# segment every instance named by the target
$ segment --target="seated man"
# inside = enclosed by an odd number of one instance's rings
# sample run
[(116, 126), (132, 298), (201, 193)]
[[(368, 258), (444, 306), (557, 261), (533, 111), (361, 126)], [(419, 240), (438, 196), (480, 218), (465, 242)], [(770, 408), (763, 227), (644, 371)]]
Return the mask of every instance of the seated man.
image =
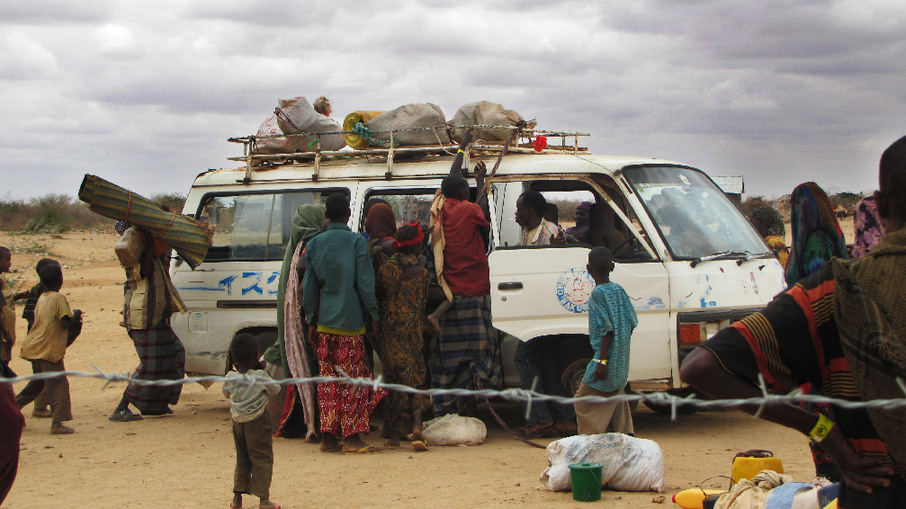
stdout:
[[(875, 193), (880, 215), (887, 221), (888, 235), (868, 256), (857, 262), (833, 259), (819, 270), (773, 300), (766, 308), (726, 328), (691, 353), (681, 365), (681, 379), (713, 398), (759, 398), (758, 375), (762, 376), (770, 392), (786, 393), (809, 381), (824, 395), (840, 400), (862, 401), (904, 397), (895, 380), (906, 375), (906, 305), (902, 283), (906, 278), (906, 201), (906, 136), (893, 143), (882, 155), (880, 163), (880, 191)], [(840, 508), (869, 507), (906, 507), (906, 411), (902, 407), (890, 409), (847, 408), (831, 404), (833, 419), (789, 404), (766, 404), (761, 415), (767, 419), (798, 430), (812, 439), (835, 461), (843, 476), (839, 502)], [(759, 407), (750, 405), (744, 409), (753, 412)]]

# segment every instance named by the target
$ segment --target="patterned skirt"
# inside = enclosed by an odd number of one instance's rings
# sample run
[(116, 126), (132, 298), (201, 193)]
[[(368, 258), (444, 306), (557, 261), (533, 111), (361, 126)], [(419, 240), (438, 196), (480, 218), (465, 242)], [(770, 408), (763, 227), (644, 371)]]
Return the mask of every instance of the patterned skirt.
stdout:
[[(444, 389), (470, 387), (473, 379), (479, 379), (485, 388), (490, 388), (500, 382), (500, 348), (497, 330), (491, 325), (490, 296), (471, 297), (456, 295), (451, 306), (445, 313), (441, 322), (442, 335), (438, 338), (435, 350), (436, 361), (432, 379), (432, 387)], [(435, 412), (440, 415), (461, 410), (462, 402), (458, 399), (448, 395), (433, 395)]]
[[(184, 377), (185, 351), (180, 341), (166, 321), (162, 320), (150, 329), (133, 329), (128, 331), (130, 337), (133, 341), (140, 360), (139, 365), (131, 376), (143, 380), (164, 380), (168, 379), (179, 380)], [(144, 415), (160, 415), (168, 413), (168, 406), (177, 404), (181, 393), (182, 385), (162, 386), (141, 385), (130, 382), (123, 395)]]
[[(382, 398), (387, 394), (385, 390), (339, 383), (319, 383), (317, 389), (322, 433), (328, 433), (346, 438), (354, 434), (368, 432), (371, 414)], [(346, 336), (320, 332), (317, 353), (320, 368), (319, 377), (338, 377), (343, 375), (338, 370), (353, 378), (374, 378), (367, 366), (363, 335)]]

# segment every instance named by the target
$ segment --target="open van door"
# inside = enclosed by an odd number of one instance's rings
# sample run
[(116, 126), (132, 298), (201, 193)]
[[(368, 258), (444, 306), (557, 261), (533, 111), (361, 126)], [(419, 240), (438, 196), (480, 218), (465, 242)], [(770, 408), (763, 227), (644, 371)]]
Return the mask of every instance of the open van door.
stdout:
[[(549, 203), (574, 204), (581, 199), (599, 206), (613, 206), (614, 200), (595, 182), (577, 182), (573, 185), (560, 179), (546, 183), (533, 176), (531, 181), (510, 178), (496, 180), (489, 188), (489, 206), (492, 218), (492, 250), (489, 256), (493, 326), (523, 341), (542, 336), (582, 335), (588, 337), (588, 302), (595, 283), (586, 270), (587, 258), (592, 245), (584, 243), (543, 246), (519, 246), (519, 229), (514, 220), (516, 199), (525, 190), (530, 188), (542, 191)], [(622, 226), (631, 244), (636, 244), (635, 257), (622, 259), (616, 256), (616, 268), (611, 279), (624, 287), (634, 304), (640, 322), (632, 337), (630, 368), (630, 380), (655, 380), (666, 381), (673, 376), (671, 368), (676, 358), (675, 343), (670, 343), (671, 329), (669, 322), (669, 286), (665, 267), (654, 255), (652, 250), (638, 248), (642, 240), (630, 238), (632, 225), (630, 215), (616, 214), (618, 221), (630, 223)]]

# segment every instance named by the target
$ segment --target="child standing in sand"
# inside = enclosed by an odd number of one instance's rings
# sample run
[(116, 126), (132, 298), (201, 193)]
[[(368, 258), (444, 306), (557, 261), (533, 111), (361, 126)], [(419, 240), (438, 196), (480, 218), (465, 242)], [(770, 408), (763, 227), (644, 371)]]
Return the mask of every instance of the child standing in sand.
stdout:
[[(43, 293), (48, 290), (40, 281), (29, 290), (15, 294), (15, 300), (25, 300), (22, 316), (27, 322), (27, 330), (30, 331), (34, 324), (35, 310), (38, 300)], [(53, 415), (48, 408), (48, 404), (46, 396), (46, 391), (42, 391), (34, 402), (32, 416), (38, 418), (49, 418)], [(48, 258), (43, 258), (37, 262), (35, 269), (39, 277), (42, 269), (46, 266), (52, 264), (59, 265), (58, 261)]]
[[(67, 349), (76, 338), (81, 329), (82, 312), (78, 309), (72, 311), (67, 300), (59, 291), (63, 283), (62, 269), (56, 264), (50, 264), (42, 268), (40, 275), (41, 284), (48, 290), (39, 297), (35, 309), (34, 324), (23, 342), (20, 357), (31, 362), (34, 373), (65, 371), (64, 356)], [(72, 420), (71, 405), (68, 380), (65, 376), (52, 378), (31, 380), (16, 397), (16, 403), (21, 408), (30, 403), (44, 390), (51, 409), (52, 417), (51, 434), (69, 434), (74, 432), (73, 428), (64, 425), (63, 422)]]
[[(594, 396), (610, 397), (623, 394), (628, 377), (630, 340), (632, 332), (638, 322), (632, 303), (622, 286), (609, 280), (609, 276), (614, 269), (613, 256), (607, 248), (597, 247), (589, 252), (587, 269), (596, 282), (589, 304), (589, 336), (594, 356), (588, 367), (575, 397)], [(628, 402), (577, 402), (573, 403), (577, 413), (578, 434), (591, 434), (606, 433), (611, 423), (615, 432), (633, 434), (634, 430)]]
[(269, 378), (259, 362), (258, 342), (255, 336), (247, 333), (240, 333), (231, 342), (230, 350), (236, 370), (227, 373), (223, 388), (223, 394), (231, 399), (232, 428), (236, 450), (236, 465), (234, 477), (234, 496), (230, 508), (242, 508), (242, 494), (253, 494), (260, 498), (259, 508), (280, 509), (279, 505), (269, 500), (269, 494), (273, 469), (273, 453), (271, 423), (267, 407), (270, 397), (276, 395), (280, 390), (278, 385), (268, 385), (245, 377)]

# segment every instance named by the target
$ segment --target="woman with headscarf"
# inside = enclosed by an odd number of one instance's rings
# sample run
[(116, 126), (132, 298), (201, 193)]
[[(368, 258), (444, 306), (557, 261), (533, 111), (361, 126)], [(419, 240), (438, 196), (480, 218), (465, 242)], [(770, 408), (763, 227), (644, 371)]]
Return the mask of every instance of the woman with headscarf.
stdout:
[(834, 257), (849, 258), (845, 242), (832, 205), (825, 192), (815, 182), (807, 182), (796, 187), (790, 197), (792, 216), (791, 224), (792, 232), (792, 246), (786, 269), (786, 283), (791, 287), (800, 280), (821, 268), (825, 262)]
[(782, 267), (786, 268), (790, 251), (789, 247), (785, 245), (785, 229), (783, 217), (775, 208), (768, 206), (763, 206), (752, 211), (749, 216), (749, 221), (778, 259)]
[(869, 196), (861, 200), (856, 206), (853, 217), (854, 219), (854, 240), (852, 254), (852, 259), (859, 259), (870, 251), (872, 247), (879, 243), (885, 234), (885, 227), (881, 220), (877, 209), (877, 205), (873, 196)]
[(579, 242), (584, 243), (589, 243), (590, 213), (593, 203), (589, 201), (582, 201), (576, 208), (574, 217), (576, 225), (565, 230), (566, 234), (570, 235)]
[(377, 202), (369, 208), (365, 215), (364, 226), (369, 242), (369, 248), (375, 273), (380, 267), (393, 253), (393, 242), (397, 229), (395, 214), (389, 204), (382, 202)]
[[(316, 204), (306, 204), (299, 207), (292, 221), (290, 237), (281, 269), (277, 297), (277, 341), (264, 352), (264, 359), (269, 365), (269, 372), (274, 379), (290, 377), (307, 378), (318, 372), (318, 364), (307, 338), (307, 328), (302, 325), (301, 294), (301, 283), (304, 272), (303, 255), (305, 244), (320, 232), (325, 216), (325, 206)], [(288, 387), (276, 434), (278, 436), (293, 437), (301, 433), (301, 425), (306, 425), (305, 440), (314, 440), (319, 426), (315, 386), (311, 384), (301, 384)], [(300, 416), (305, 420), (300, 423)]]
[[(381, 308), (379, 352), (384, 366), (384, 375), (388, 383), (396, 383), (422, 389), (428, 388), (428, 373), (423, 351), (423, 333), (429, 281), (428, 273), (418, 262), (425, 236), (420, 222), (400, 227), (395, 242), (396, 253), (376, 273), (375, 290)], [(428, 450), (422, 433), (422, 413), (431, 406), (431, 398), (420, 394), (409, 394), (393, 391), (388, 394), (386, 417), (390, 426), (389, 440), (384, 444), (390, 447), (398, 447), (402, 436), (412, 433), (412, 447), (417, 451)]]
[[(796, 187), (790, 197), (791, 211), (792, 245), (786, 269), (787, 284), (790, 288), (802, 279), (819, 270), (826, 262), (835, 257), (849, 258), (844, 239), (832, 205), (825, 192), (815, 182), (807, 182)], [(841, 478), (841, 474), (831, 458), (826, 455), (817, 443), (810, 441), (809, 445), (812, 453), (817, 475), (837, 483)], [(802, 407), (818, 415), (824, 414), (833, 417), (833, 412), (828, 404), (801, 403)], [(812, 383), (806, 383), (800, 386), (801, 393), (813, 395), (823, 395)]]

